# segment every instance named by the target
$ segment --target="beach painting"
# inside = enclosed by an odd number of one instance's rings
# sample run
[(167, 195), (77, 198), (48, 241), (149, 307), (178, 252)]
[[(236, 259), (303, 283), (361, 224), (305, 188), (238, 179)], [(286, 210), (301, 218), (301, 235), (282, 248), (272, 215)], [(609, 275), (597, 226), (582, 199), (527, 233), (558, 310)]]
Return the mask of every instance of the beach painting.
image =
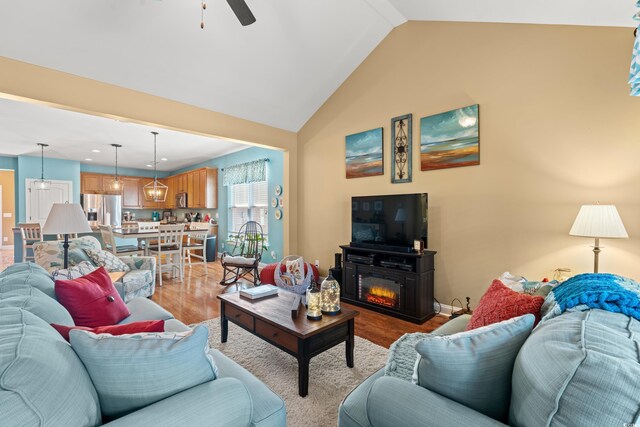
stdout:
[(422, 118), (420, 122), (421, 160), (421, 170), (424, 171), (466, 166), (479, 165), (479, 106), (478, 104)]
[(383, 175), (383, 128), (378, 128), (346, 136), (346, 178), (356, 178), (380, 175)]

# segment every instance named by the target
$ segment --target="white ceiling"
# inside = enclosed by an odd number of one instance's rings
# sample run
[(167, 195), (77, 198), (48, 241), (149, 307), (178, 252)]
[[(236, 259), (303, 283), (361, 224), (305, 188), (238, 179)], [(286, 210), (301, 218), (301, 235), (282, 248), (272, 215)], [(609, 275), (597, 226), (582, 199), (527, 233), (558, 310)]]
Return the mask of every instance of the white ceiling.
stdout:
[[(204, 31), (200, 29), (200, 0), (0, 0), (0, 55), (155, 95), (285, 129), (297, 132), (304, 124), (393, 28), (409, 20), (424, 20), (620, 26), (633, 28), (634, 0), (246, 0), (258, 20), (255, 24), (242, 28), (224, 0), (207, 0)], [(75, 124), (54, 120), (46, 112), (25, 108), (3, 108), (3, 136), (13, 138), (0, 146), (6, 155), (9, 142), (29, 144), (20, 150), (30, 150), (38, 139), (57, 138), (60, 147), (70, 141), (114, 142), (102, 134), (101, 121), (86, 115), (68, 119)], [(127, 133), (135, 126), (127, 125), (127, 130), (110, 132), (142, 145), (147, 139)], [(176, 158), (188, 154), (175, 151)]]
[[(45, 157), (73, 160), (77, 160), (83, 163), (113, 166), (115, 162), (115, 149), (109, 144), (122, 144), (117, 153), (119, 166), (143, 169), (152, 169), (146, 166), (153, 163), (153, 136), (150, 131), (158, 131), (157, 144), (158, 171), (172, 171), (226, 154), (248, 148), (248, 145), (135, 124), (32, 104), (23, 103), (0, 98), (0, 155), (16, 156), (21, 155), (40, 156), (40, 148), (36, 143), (45, 143), (51, 145), (45, 149)], [(91, 150), (101, 150), (97, 154)]]

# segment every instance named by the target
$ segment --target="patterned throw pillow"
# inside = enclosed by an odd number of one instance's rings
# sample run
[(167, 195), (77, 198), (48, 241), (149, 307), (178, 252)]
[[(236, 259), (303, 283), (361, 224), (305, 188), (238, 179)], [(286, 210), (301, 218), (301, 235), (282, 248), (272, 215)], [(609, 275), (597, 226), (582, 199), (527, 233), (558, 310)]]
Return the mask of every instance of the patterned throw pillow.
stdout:
[(86, 331), (74, 330), (70, 332), (71, 346), (83, 363), (97, 391), (103, 415), (110, 417), (119, 417), (183, 391), (216, 378), (217, 370), (215, 363), (209, 352), (207, 327), (200, 325), (186, 332), (143, 333), (115, 336), (104, 334), (97, 335)]
[(304, 261), (302, 257), (299, 257), (291, 261), (287, 260), (286, 263), (286, 272), (294, 276), (297, 281), (303, 281), (305, 277), (304, 274)]
[(526, 314), (533, 314), (535, 318), (534, 326), (540, 321), (540, 311), (545, 298), (538, 296), (533, 296), (526, 294), (517, 292), (507, 287), (499, 280), (494, 280), (490, 287), (481, 298), (477, 307), (474, 311), (471, 319), (466, 328), (467, 331), (484, 326), (499, 322)]
[(60, 269), (52, 272), (51, 276), (54, 281), (59, 280), (70, 280), (79, 278), (88, 274), (95, 271), (96, 267), (88, 261), (83, 261), (78, 264), (74, 266), (67, 269)]
[(109, 272), (128, 272), (132, 269), (127, 265), (121, 260), (110, 252), (103, 250), (84, 249), (86, 253), (96, 265), (105, 267)]

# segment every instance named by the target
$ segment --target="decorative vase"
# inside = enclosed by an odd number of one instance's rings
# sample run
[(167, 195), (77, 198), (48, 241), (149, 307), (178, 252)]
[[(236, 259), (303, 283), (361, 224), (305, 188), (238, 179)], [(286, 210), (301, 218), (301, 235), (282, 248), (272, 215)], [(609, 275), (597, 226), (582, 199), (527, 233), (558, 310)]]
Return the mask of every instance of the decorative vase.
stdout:
[(338, 283), (329, 272), (328, 277), (323, 281), (320, 288), (321, 298), (321, 313), (329, 315), (336, 315), (340, 313), (340, 288)]

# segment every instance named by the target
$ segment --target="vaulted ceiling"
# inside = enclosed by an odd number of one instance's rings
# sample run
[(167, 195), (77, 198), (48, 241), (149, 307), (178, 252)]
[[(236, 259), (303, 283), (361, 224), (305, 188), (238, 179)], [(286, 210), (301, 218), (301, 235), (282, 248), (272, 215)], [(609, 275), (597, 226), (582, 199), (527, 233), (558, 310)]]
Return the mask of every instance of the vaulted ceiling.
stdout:
[[(244, 28), (239, 24), (225, 0), (208, 0), (204, 15), (205, 29), (200, 28), (201, 0), (0, 0), (0, 56), (6, 57), (147, 93), (288, 130), (297, 132), (392, 29), (410, 20), (494, 22), (634, 27), (635, 1), (629, 0), (338, 0), (246, 0), (258, 21)], [(4, 143), (31, 144), (24, 152), (31, 152), (34, 142), (41, 142), (44, 135), (57, 135), (75, 141), (109, 142), (114, 138), (97, 140), (98, 132), (104, 132), (94, 117), (84, 126), (78, 124), (69, 130), (68, 124), (82, 119), (82, 115), (62, 120), (38, 108), (16, 108), (4, 103), (1, 108)], [(47, 125), (25, 126), (37, 120)], [(237, 150), (243, 146), (228, 146), (226, 150)], [(176, 163), (184, 163), (177, 152)], [(90, 139), (92, 128), (97, 138)]]
[(7, 57), (132, 89), (296, 132), (393, 28), (409, 20), (504, 22), (583, 25), (633, 26), (634, 2), (630, 0), (528, 0), (246, 0), (258, 21), (245, 28), (239, 24), (225, 0), (208, 0), (204, 14), (205, 28), (200, 28), (200, 0), (0, 0), (0, 55)]

